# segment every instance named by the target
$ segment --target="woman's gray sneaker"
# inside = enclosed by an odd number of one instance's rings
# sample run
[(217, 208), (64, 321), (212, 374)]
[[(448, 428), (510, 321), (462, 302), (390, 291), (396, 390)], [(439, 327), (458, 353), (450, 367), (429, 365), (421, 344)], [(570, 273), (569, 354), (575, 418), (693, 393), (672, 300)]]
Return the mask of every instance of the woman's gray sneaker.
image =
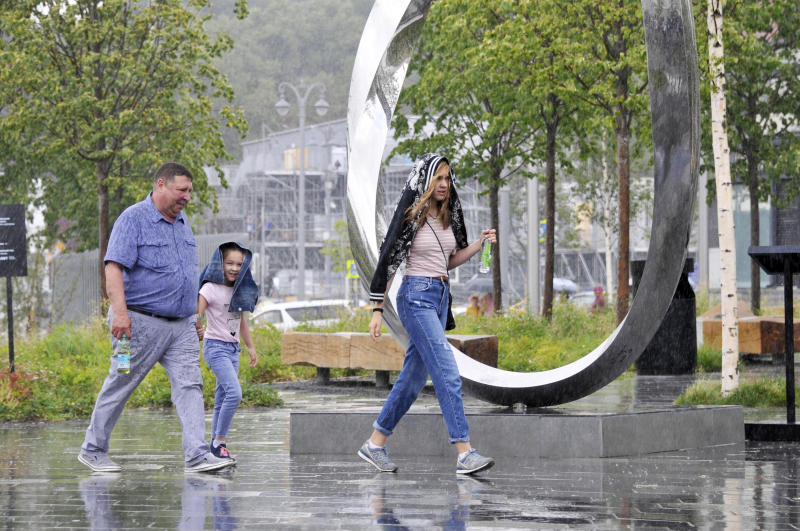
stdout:
[(107, 454), (87, 454), (79, 453), (78, 458), (80, 462), (88, 467), (93, 471), (98, 472), (119, 472), (123, 469), (109, 458)]
[(457, 474), (472, 474), (482, 470), (486, 470), (492, 467), (495, 463), (493, 458), (480, 456), (475, 449), (471, 449), (463, 458), (457, 460)]
[(365, 442), (357, 453), (359, 457), (371, 464), (381, 472), (395, 472), (398, 467), (389, 460), (387, 451), (385, 447), (370, 449), (368, 442)]

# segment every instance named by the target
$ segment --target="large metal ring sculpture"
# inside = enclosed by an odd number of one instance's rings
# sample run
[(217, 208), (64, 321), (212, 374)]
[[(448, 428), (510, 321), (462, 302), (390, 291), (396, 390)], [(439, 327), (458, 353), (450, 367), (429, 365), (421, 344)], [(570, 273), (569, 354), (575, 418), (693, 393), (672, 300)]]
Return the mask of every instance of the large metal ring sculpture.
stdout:
[[(683, 267), (695, 202), (699, 145), (699, 89), (696, 45), (690, 0), (642, 0), (646, 38), (653, 132), (655, 185), (652, 232), (647, 261), (636, 296), (625, 319), (601, 345), (578, 360), (556, 369), (529, 373), (511, 372), (485, 366), (453, 348), (466, 393), (500, 406), (521, 403), (534, 407), (560, 404), (581, 398), (601, 388), (624, 372), (638, 357), (656, 332), (670, 304)], [(362, 281), (367, 287), (377, 264), (378, 248), (388, 225), (383, 215), (382, 189), (379, 177), (386, 137), (414, 47), (419, 38), (431, 0), (376, 0), (365, 27), (355, 60), (348, 103), (348, 160), (347, 213), (351, 244)], [(395, 277), (384, 317), (386, 325), (401, 345), (407, 345), (408, 337), (393, 308), (400, 279)]]

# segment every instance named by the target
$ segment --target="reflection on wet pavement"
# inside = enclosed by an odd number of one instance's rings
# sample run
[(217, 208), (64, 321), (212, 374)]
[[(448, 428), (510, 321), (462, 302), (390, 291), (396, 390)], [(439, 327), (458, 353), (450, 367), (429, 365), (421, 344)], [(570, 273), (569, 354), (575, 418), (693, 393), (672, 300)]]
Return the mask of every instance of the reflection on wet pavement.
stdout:
[[(87, 421), (0, 426), (0, 512), (8, 529), (68, 528), (73, 529), (209, 529), (322, 528), (359, 529), (592, 528), (680, 528), (800, 529), (800, 490), (797, 483), (799, 444), (759, 443), (622, 458), (500, 460), (492, 470), (476, 478), (456, 477), (453, 458), (396, 458), (398, 474), (379, 474), (355, 456), (355, 447), (335, 456), (288, 456), (288, 419), (290, 410), (345, 410), (377, 411), (386, 392), (366, 393), (356, 396), (315, 388), (281, 390), (286, 406), (272, 409), (241, 408), (229, 436), (229, 447), (239, 462), (235, 470), (217, 475), (184, 473), (178, 421), (172, 411), (126, 410), (113, 434), (111, 455), (124, 469), (120, 475), (91, 474), (75, 459)], [(589, 398), (562, 407), (595, 410), (662, 407), (691, 380), (684, 377), (626, 377)], [(413, 407), (417, 410), (437, 409), (435, 398), (427, 394)], [(468, 400), (470, 411), (490, 411), (496, 407)]]

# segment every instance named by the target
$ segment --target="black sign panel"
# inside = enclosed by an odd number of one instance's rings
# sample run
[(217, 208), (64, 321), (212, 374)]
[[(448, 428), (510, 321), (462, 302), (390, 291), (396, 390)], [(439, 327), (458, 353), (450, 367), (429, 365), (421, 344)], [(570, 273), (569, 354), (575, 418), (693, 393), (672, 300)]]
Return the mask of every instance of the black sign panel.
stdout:
[(27, 267), (25, 213), (24, 205), (4, 205), (0, 204), (0, 277), (27, 276)]

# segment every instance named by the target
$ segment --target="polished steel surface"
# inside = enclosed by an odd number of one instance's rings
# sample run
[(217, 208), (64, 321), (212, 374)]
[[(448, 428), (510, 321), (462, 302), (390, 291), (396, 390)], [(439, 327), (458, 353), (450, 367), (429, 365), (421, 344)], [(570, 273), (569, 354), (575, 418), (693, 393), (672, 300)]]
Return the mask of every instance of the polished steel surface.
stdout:
[[(454, 349), (466, 393), (490, 402), (503, 405), (523, 403), (529, 406), (543, 406), (565, 403), (584, 397), (615, 379), (636, 360), (655, 333), (669, 306), (683, 267), (693, 214), (698, 168), (699, 140), (699, 94), (697, 57), (690, 0), (642, 0), (647, 45), (653, 130), (655, 190), (653, 220), (648, 258), (636, 296), (624, 321), (600, 346), (576, 361), (556, 369), (532, 373), (518, 373), (487, 367)], [(348, 106), (348, 153), (349, 161), (347, 208), (351, 244), (362, 281), (368, 287), (377, 262), (378, 248), (388, 224), (383, 217), (380, 165), (392, 115), (403, 84), (408, 65), (431, 2), (419, 0), (377, 0), (366, 24), (355, 60)], [(384, 317), (387, 327), (402, 346), (407, 344), (407, 336), (393, 308), (400, 279), (395, 277)]]

